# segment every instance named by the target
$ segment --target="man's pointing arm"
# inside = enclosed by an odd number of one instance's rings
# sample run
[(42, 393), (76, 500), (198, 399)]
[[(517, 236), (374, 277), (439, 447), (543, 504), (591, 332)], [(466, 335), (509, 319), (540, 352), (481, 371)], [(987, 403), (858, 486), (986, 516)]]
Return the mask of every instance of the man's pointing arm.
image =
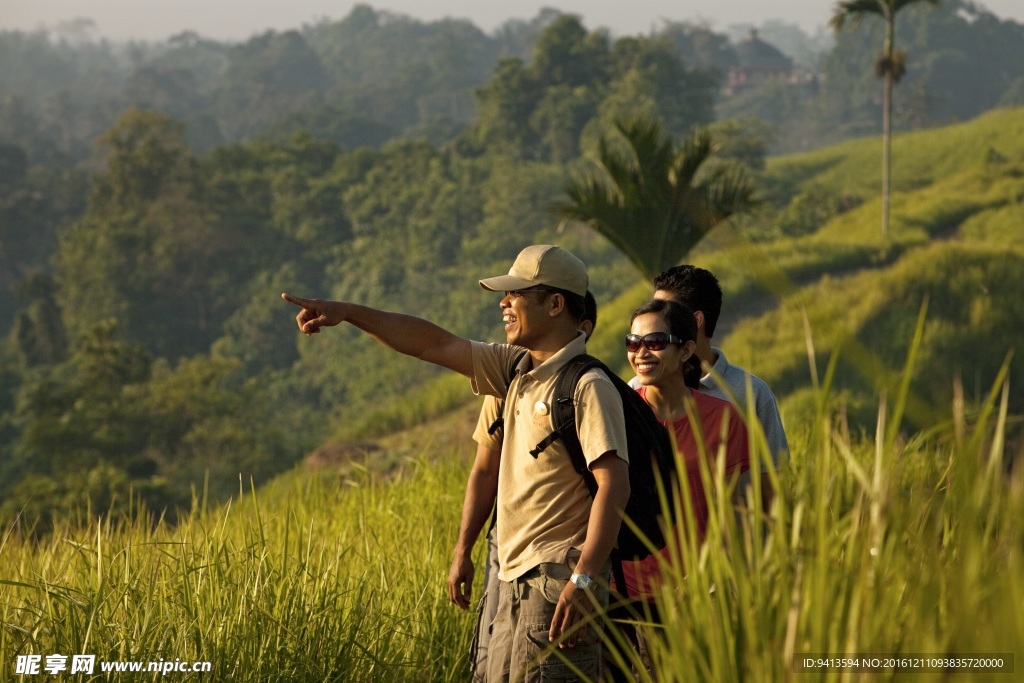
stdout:
[(298, 327), (307, 336), (317, 333), (323, 328), (346, 322), (365, 332), (384, 345), (397, 351), (451, 369), (472, 379), (473, 369), (471, 342), (452, 333), (426, 320), (409, 315), (384, 311), (346, 302), (303, 298), (284, 293), (282, 299), (302, 308), (296, 317)]

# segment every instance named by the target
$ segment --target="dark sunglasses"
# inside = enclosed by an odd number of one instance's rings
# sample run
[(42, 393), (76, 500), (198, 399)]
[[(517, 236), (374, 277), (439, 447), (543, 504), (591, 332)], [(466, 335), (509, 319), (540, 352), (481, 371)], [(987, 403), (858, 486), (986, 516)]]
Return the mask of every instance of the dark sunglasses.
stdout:
[(555, 289), (540, 285), (520, 290), (508, 290), (504, 292), (505, 297), (515, 298), (524, 296), (531, 293), (551, 294), (559, 291)]
[(661, 332), (656, 332), (641, 336), (629, 334), (625, 336), (625, 345), (628, 352), (636, 352), (640, 350), (641, 346), (645, 346), (649, 351), (660, 351), (665, 349), (670, 343), (679, 344), (685, 343), (685, 340), (670, 334)]

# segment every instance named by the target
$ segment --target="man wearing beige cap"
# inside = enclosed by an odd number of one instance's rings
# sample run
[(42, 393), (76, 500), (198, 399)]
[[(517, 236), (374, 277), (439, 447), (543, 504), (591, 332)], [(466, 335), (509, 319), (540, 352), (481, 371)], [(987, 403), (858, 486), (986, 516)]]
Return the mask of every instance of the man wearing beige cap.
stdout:
[[(295, 319), (306, 335), (348, 321), (394, 350), (452, 369), (471, 378), (475, 393), (507, 397), (497, 500), (500, 591), (488, 658), (488, 681), (563, 680), (567, 672), (575, 670), (594, 680), (601, 676), (602, 649), (599, 624), (593, 617), (607, 604), (609, 561), (629, 493), (626, 433), (621, 401), (613, 383), (599, 371), (591, 370), (578, 381), (574, 398), (579, 436), (588, 465), (599, 486), (593, 499), (560, 440), (536, 456), (529, 452), (553, 431), (551, 407), (559, 368), (586, 350), (585, 337), (578, 329), (589, 282), (585, 266), (577, 257), (555, 245), (532, 245), (519, 254), (508, 274), (479, 281), (485, 289), (505, 293), (500, 302), (507, 344), (489, 344), (466, 340), (422, 319), (347, 303), (282, 295), (288, 301), (303, 308)], [(557, 655), (547, 644), (558, 643)]]

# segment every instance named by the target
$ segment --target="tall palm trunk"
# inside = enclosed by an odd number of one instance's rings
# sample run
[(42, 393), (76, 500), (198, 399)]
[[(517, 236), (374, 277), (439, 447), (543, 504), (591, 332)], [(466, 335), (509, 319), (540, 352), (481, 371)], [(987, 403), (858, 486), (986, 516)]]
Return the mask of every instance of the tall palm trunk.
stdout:
[(889, 232), (890, 198), (891, 144), (892, 99), (894, 76), (894, 50), (895, 12), (887, 11), (885, 16), (886, 22), (886, 36), (884, 49), (883, 106), (882, 136), (883, 140), (882, 181), (882, 208), (881, 227), (883, 236), (887, 236)]
[(905, 71), (904, 52), (895, 52), (894, 45), (895, 21), (897, 13), (904, 7), (923, 1), (933, 6), (937, 5), (940, 0), (839, 0), (829, 23), (837, 35), (848, 19), (858, 23), (866, 15), (877, 15), (885, 21), (885, 42), (881, 57), (876, 64), (876, 76), (883, 78), (883, 134), (882, 189), (882, 235), (887, 237), (889, 230), (890, 200), (892, 115), (893, 103), (893, 88)]

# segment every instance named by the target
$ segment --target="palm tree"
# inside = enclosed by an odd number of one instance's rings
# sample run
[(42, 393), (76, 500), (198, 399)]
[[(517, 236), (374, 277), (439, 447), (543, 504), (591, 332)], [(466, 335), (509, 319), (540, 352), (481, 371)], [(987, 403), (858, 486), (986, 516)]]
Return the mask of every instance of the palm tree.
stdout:
[(662, 271), (678, 263), (714, 227), (735, 214), (747, 211), (754, 206), (754, 183), (740, 166), (712, 160), (716, 149), (711, 137), (704, 129), (697, 129), (677, 147), (663, 132), (659, 122), (648, 117), (638, 117), (627, 121), (618, 120), (614, 125), (619, 136), (600, 138), (596, 167), (572, 177), (566, 189), (569, 201), (556, 204), (552, 209), (561, 220), (585, 223), (604, 236), (623, 252), (645, 277), (651, 280)]
[(876, 63), (876, 75), (883, 78), (883, 154), (882, 177), (882, 233), (887, 236), (889, 229), (889, 214), (890, 192), (892, 95), (893, 85), (898, 82), (905, 72), (905, 51), (894, 49), (895, 19), (898, 12), (906, 6), (920, 2), (926, 2), (934, 7), (938, 4), (938, 0), (842, 0), (835, 5), (830, 24), (835, 33), (839, 33), (847, 21), (852, 21), (855, 28), (866, 15), (879, 15), (885, 22), (886, 29), (882, 55)]

